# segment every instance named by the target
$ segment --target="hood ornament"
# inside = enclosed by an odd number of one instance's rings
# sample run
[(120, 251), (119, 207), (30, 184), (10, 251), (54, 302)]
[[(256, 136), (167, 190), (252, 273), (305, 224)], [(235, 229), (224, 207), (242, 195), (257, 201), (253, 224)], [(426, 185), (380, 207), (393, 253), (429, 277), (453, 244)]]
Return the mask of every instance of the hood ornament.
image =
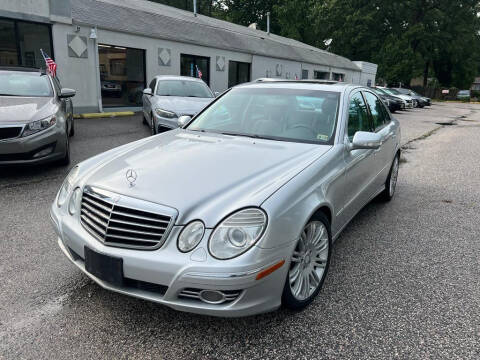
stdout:
[(131, 169), (128, 169), (126, 173), (126, 178), (128, 182), (130, 187), (131, 187), (135, 186), (135, 182), (136, 182), (138, 176), (135, 170)]

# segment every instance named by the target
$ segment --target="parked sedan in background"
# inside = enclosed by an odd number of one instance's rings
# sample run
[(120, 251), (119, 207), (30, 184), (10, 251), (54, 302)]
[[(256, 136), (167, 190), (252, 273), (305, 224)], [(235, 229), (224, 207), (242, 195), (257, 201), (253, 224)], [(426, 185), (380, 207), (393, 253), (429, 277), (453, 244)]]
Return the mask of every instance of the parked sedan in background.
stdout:
[(88, 159), (72, 169), (63, 184), (51, 208), (51, 216), (61, 250), (72, 263), (102, 287), (117, 292), (160, 303), (178, 310), (218, 316), (246, 316), (277, 309), (280, 305), (299, 310), (310, 304), (320, 291), (329, 267), (333, 242), (353, 217), (372, 199), (378, 195), (388, 202), (394, 196), (398, 174), (401, 138), (399, 123), (388, 111), (379, 97), (370, 89), (349, 84), (328, 85), (295, 81), (245, 83), (227, 91), (193, 119), (185, 115), (177, 119), (184, 127), (125, 145)]
[(382, 99), (392, 113), (397, 112), (395, 111), (405, 109), (406, 104), (405, 100), (399, 98), (391, 95), (386, 92), (382, 89), (378, 88), (372, 88), (375, 93)]
[(424, 96), (415, 92), (416, 91), (410, 90), (410, 93), (415, 96), (419, 97), (421, 99), (425, 106), (431, 106), (431, 98)]
[(471, 94), (470, 90), (460, 90), (457, 95), (457, 99), (459, 100), (463, 100), (470, 99), (471, 95)]
[(41, 163), (58, 160), (61, 164), (68, 164), (70, 159), (69, 136), (74, 135), (73, 108), (71, 99), (75, 94), (75, 90), (62, 88), (58, 79), (53, 77), (38, 69), (0, 67), (0, 165)]
[(417, 101), (413, 98), (411, 96), (407, 95), (401, 93), (395, 89), (391, 88), (380, 88), (389, 94), (398, 98), (405, 100), (407, 109), (412, 109), (416, 107), (417, 107)]
[(429, 105), (429, 98), (428, 100), (422, 96), (409, 89), (403, 88), (395, 88), (395, 90), (402, 94), (407, 95), (411, 97), (417, 101), (417, 107), (422, 108), (425, 106)]
[(144, 89), (143, 102), (143, 119), (144, 123), (150, 125), (152, 135), (178, 127), (177, 119), (181, 116), (194, 116), (214, 99), (215, 95), (205, 83), (205, 82), (197, 78), (180, 76), (157, 76), (151, 82), (148, 88)]

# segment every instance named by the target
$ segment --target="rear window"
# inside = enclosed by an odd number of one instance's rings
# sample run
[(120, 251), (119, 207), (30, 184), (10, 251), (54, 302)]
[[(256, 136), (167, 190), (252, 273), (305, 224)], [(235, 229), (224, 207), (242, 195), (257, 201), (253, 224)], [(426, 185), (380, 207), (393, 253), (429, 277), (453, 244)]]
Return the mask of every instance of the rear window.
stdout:
[(48, 76), (44, 74), (36, 73), (8, 72), (0, 72), (0, 96), (15, 96), (38, 97), (49, 97), (53, 96), (53, 91)]

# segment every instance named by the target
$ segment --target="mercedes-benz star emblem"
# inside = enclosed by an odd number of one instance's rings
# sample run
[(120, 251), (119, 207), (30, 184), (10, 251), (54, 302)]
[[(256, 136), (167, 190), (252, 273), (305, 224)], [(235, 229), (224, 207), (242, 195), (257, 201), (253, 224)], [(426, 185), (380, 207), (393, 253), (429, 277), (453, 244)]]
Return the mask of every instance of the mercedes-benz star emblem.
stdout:
[(138, 176), (134, 169), (128, 169), (126, 173), (126, 178), (129, 183), (130, 188), (131, 187), (135, 186), (135, 181), (136, 181)]

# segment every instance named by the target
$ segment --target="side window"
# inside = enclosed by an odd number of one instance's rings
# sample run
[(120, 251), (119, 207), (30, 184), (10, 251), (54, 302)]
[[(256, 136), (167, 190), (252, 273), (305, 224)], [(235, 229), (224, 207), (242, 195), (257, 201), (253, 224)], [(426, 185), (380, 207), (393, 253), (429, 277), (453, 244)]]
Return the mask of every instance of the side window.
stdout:
[(348, 130), (348, 136), (350, 141), (352, 141), (354, 134), (358, 131), (371, 131), (368, 115), (367, 114), (366, 105), (360, 91), (352, 96), (349, 107)]
[(369, 92), (363, 92), (364, 95), (371, 114), (375, 131), (380, 129), (386, 124), (385, 110), (383, 107), (382, 101), (376, 96)]
[(152, 91), (153, 92), (155, 91), (156, 81), (156, 79), (154, 79), (150, 82), (149, 87)]

